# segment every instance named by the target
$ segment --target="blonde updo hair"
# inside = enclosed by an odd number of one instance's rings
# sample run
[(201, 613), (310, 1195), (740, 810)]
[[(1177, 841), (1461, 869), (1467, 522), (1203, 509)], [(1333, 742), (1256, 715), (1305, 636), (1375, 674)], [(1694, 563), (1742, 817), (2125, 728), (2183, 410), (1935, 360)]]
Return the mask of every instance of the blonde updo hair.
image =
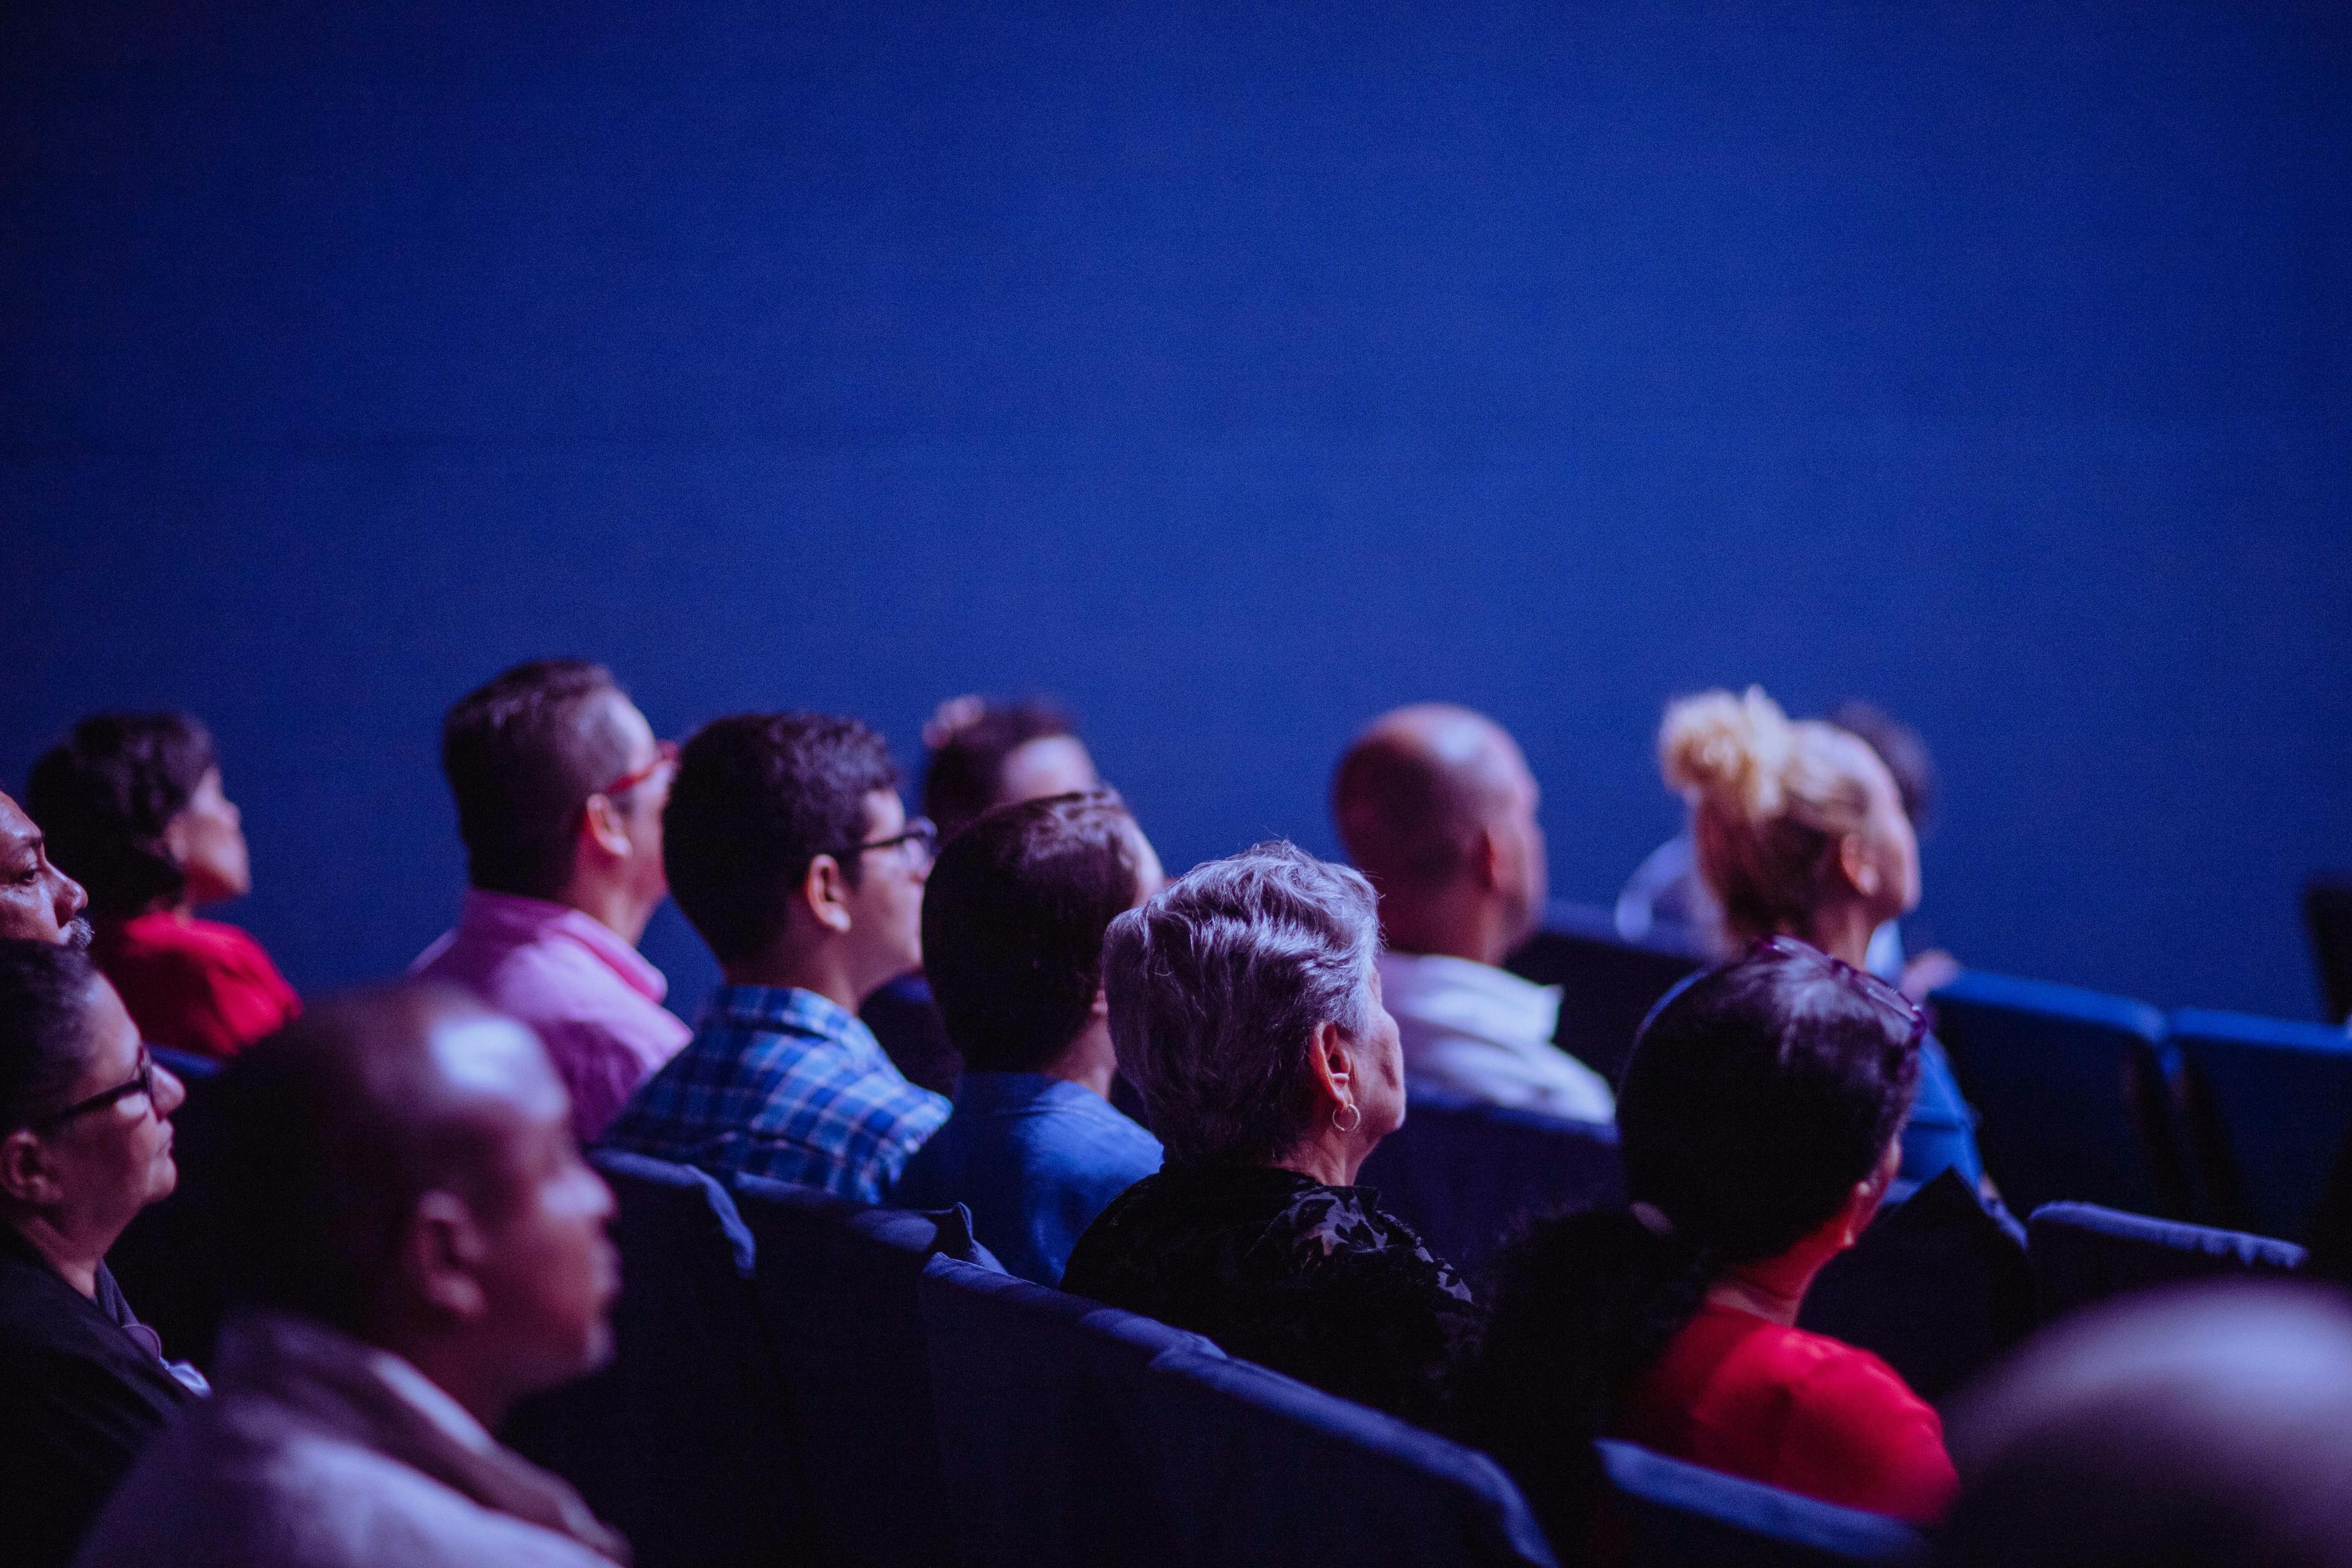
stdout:
[(1869, 814), (1865, 742), (1824, 721), (1792, 721), (1760, 688), (1752, 686), (1739, 696), (1720, 689), (1675, 700), (1667, 707), (1658, 742), (1664, 779), (1689, 803), (1698, 870), (1723, 906), (1727, 930), (1742, 942), (1779, 931), (1809, 934), (1816, 913), (1839, 889), (1838, 848), (1844, 837), (1862, 829)]

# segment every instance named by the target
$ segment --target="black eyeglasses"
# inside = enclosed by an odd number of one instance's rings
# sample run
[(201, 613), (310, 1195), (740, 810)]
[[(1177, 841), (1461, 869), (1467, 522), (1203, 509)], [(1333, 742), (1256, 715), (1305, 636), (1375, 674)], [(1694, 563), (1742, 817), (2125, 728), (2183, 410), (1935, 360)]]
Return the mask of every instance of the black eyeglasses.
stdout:
[(135, 1095), (145, 1094), (152, 1099), (155, 1064), (151, 1055), (142, 1048), (135, 1075), (130, 1079), (63, 1109), (31, 1120), (25, 1124), (33, 1130), (54, 1126), (88, 1113), (106, 1108)]
[(902, 833), (880, 840), (853, 844), (828, 852), (842, 860), (863, 854), (909, 846), (919, 859), (927, 862), (935, 858), (939, 841), (939, 832), (935, 824), (926, 817), (917, 817), (908, 820)]
[(1758, 940), (1753, 950), (1786, 957), (1809, 956), (1823, 959), (1851, 990), (1891, 1009), (1907, 1022), (1908, 1033), (1906, 1047), (1918, 1045), (1927, 1033), (1929, 1024), (1925, 1013), (1896, 988), (1877, 976), (1857, 969), (1838, 958), (1791, 937), (1774, 935)]

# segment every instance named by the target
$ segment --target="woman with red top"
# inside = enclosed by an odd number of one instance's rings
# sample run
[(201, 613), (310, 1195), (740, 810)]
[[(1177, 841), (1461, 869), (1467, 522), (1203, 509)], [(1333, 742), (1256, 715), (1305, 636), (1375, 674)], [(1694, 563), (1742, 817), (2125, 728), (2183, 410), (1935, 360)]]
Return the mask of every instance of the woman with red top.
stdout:
[(250, 889), (248, 856), (238, 810), (225, 795), (214, 742), (202, 723), (182, 712), (101, 715), (85, 721), (35, 763), (28, 783), (26, 808), (47, 835), (50, 855), (87, 887), (95, 934), (90, 953), (121, 995), (143, 1037), (152, 1044), (225, 1058), (284, 1025), (299, 1012), (299, 999), (257, 942), (235, 926), (194, 918), (194, 908), (242, 896)]
[(1937, 1415), (1877, 1356), (1793, 1325), (1814, 1275), (1867, 1226), (1899, 1164), (1899, 1137), (1918, 1077), (1923, 1019), (1896, 991), (1791, 938), (1770, 938), (1672, 994), (1643, 1028), (1619, 1092), (1618, 1123), (1630, 1205), (1558, 1216), (1531, 1230), (1498, 1263), (1483, 1345), (1461, 1380), (1461, 1426), (1516, 1474), (1565, 1553), (1591, 1536), (1603, 1492), (1592, 1438), (1618, 1436), (1669, 1456), (1846, 1506), (1926, 1522), (1941, 1514), (1957, 1487)]

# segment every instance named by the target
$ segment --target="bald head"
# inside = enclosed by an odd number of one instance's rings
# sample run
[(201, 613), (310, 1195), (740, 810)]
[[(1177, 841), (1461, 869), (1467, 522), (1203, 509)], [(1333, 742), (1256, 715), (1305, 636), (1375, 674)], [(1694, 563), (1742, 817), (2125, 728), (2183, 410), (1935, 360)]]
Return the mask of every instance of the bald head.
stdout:
[(1402, 708), (1380, 717), (1359, 736), (1340, 760), (1332, 786), (1334, 816), (1343, 845), (1378, 889), (1391, 943), (1408, 951), (1454, 952), (1496, 963), (1501, 953), (1469, 954), (1474, 925), (1496, 927), (1499, 935), (1474, 943), (1483, 949), (1508, 948), (1527, 934), (1545, 896), (1543, 841), (1535, 818), (1538, 789), (1516, 742), (1499, 725), (1471, 709), (1428, 702)]

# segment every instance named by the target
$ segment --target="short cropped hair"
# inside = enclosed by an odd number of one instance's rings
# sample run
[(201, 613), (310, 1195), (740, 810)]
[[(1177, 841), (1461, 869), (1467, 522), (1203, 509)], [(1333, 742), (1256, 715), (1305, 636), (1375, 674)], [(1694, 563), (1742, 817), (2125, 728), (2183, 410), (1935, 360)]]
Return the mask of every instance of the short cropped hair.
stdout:
[[(883, 738), (856, 719), (800, 712), (732, 715), (704, 725), (683, 745), (664, 818), (665, 863), (671, 892), (679, 908), (722, 963), (743, 963), (765, 950), (785, 928), (789, 909), (814, 859), (862, 841), (868, 830), (866, 795), (897, 788), (900, 777)], [(842, 856), (843, 877), (854, 887), (860, 880), (862, 857)]]
[(89, 1030), (89, 996), (99, 973), (86, 954), (49, 942), (0, 939), (0, 1135), (11, 1132), (63, 1106), (95, 1047)]
[(92, 915), (121, 920), (177, 899), (186, 884), (184, 870), (163, 845), (164, 833), (218, 762), (214, 741), (201, 721), (183, 711), (98, 714), (77, 724), (67, 740), (42, 754), (29, 773), (25, 807), (44, 832), (52, 861), (86, 888)]
[(1101, 984), (1104, 934), (1112, 921), (1136, 903), (1139, 866), (1135, 823), (1116, 793), (1101, 790), (1019, 803), (987, 813), (949, 843), (930, 872), (922, 904), (922, 945), (927, 976), (950, 1039), (971, 1069), (1034, 1073), (1050, 1066), (1084, 1027)]
[(936, 824), (943, 840), (953, 837), (1000, 803), (1006, 761), (1017, 748), (1034, 741), (1075, 734), (1071, 716), (1051, 702), (1036, 699), (1003, 705), (977, 704), (969, 711), (954, 711), (973, 700), (959, 699), (925, 730), (928, 755), (922, 785), (923, 810)]
[(1271, 841), (1195, 868), (1150, 900), (1112, 921), (1105, 943), (1104, 979), (1115, 1046), (1173, 1163), (1269, 1163), (1296, 1147), (1311, 1128), (1312, 1042), (1320, 1025), (1332, 1021), (1353, 1038), (1370, 1026), (1379, 931), (1374, 891), (1360, 872), (1318, 859), (1287, 842)]
[(442, 763), (457, 807), (458, 833), (467, 851), (469, 881), (486, 890), (552, 900), (561, 894), (575, 866), (577, 817), (593, 794), (629, 767), (627, 742), (604, 697), (626, 697), (604, 666), (577, 658), (547, 658), (515, 666), (463, 697), (447, 713), (443, 725)]

